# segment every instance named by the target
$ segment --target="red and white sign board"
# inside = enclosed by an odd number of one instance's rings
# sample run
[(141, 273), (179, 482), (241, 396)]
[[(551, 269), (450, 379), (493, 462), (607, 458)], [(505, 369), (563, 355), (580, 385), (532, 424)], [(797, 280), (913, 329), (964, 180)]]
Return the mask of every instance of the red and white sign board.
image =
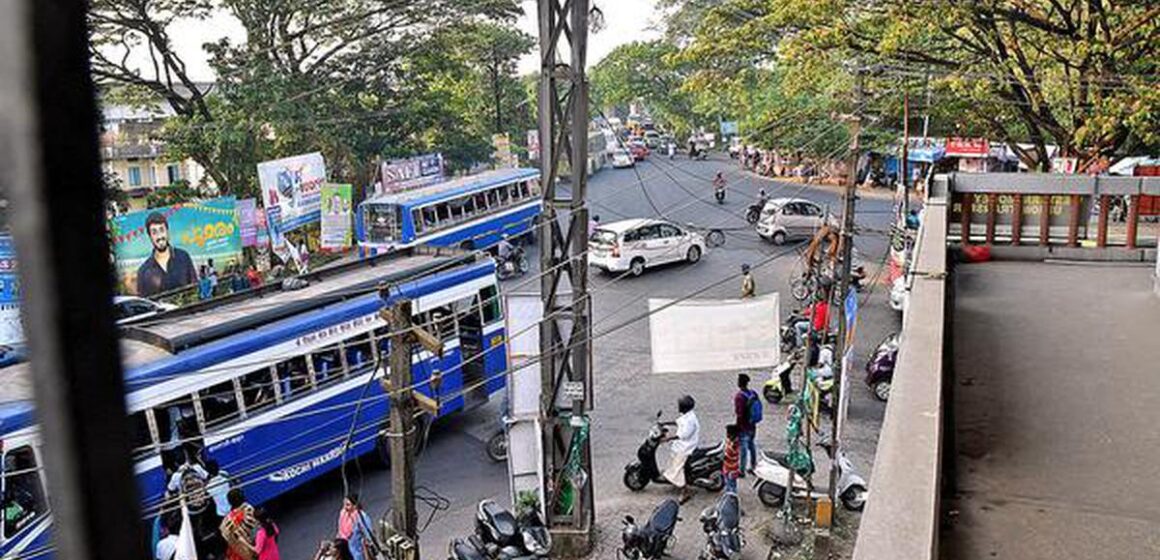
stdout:
[(984, 138), (966, 138), (952, 137), (947, 139), (945, 147), (947, 157), (984, 158), (989, 157), (990, 150), (989, 141)]

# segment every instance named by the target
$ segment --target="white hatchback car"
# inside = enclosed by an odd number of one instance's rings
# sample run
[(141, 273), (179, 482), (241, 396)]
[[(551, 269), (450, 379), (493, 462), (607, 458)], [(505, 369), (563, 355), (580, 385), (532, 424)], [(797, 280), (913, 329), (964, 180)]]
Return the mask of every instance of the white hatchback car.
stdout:
[(632, 155), (626, 150), (622, 148), (617, 148), (611, 152), (611, 160), (613, 168), (627, 168), (635, 166), (635, 161)]
[(640, 276), (646, 268), (673, 262), (685, 261), (691, 263), (697, 263), (705, 252), (706, 242), (702, 234), (663, 220), (649, 219), (630, 219), (599, 226), (589, 239), (589, 263), (608, 272), (619, 272), (630, 271), (633, 276)]
[(767, 201), (758, 220), (756, 227), (757, 232), (761, 237), (778, 245), (785, 244), (789, 239), (810, 237), (825, 224), (826, 214), (822, 207), (810, 200), (794, 198), (778, 198)]

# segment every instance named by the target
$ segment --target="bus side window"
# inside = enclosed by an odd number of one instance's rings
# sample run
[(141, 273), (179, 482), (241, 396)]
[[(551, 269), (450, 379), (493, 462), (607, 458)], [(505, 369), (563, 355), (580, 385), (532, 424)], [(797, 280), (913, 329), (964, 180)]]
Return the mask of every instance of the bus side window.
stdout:
[(267, 367), (250, 373), (240, 378), (240, 382), (242, 391), (245, 410), (248, 416), (272, 405), (275, 401), (275, 391), (270, 369)]
[(414, 228), (415, 233), (417, 234), (425, 230), (425, 225), (421, 210), (419, 209), (413, 209), (412, 212), (412, 220)]
[(502, 189), (492, 189), (487, 191), (486, 195), (488, 207), (493, 210), (499, 208), (501, 203), (500, 202), (499, 191)]
[(511, 198), (513, 203), (521, 199), (521, 195), (518, 183), (514, 183), (508, 186)]
[(333, 346), (314, 353), (312, 357), (314, 368), (316, 382), (319, 386), (342, 378), (342, 366), (338, 348)]
[(161, 445), (162, 463), (165, 468), (172, 470), (184, 462), (187, 456), (196, 457), (201, 447), (201, 428), (198, 423), (192, 397), (188, 395), (173, 400), (154, 408), (154, 414), (158, 429), (159, 441)]
[(529, 187), (527, 182), (520, 182), (519, 185), (520, 193), (522, 198), (529, 198), (530, 196)]
[(148, 410), (143, 410), (130, 415), (131, 442), (133, 455), (134, 458), (139, 458), (150, 454), (153, 450), (153, 438), (148, 424), (148, 420), (146, 416), (149, 412)]
[(232, 421), (240, 417), (240, 410), (235, 391), (234, 380), (232, 379), (199, 391), (199, 398), (201, 402), (206, 429)]
[(423, 216), (423, 220), (425, 224), (425, 229), (429, 230), (439, 227), (439, 222), (437, 212), (435, 207), (424, 207), (422, 210)]
[(474, 196), (469, 194), (460, 199), (464, 215), (465, 218), (472, 217), (482, 210), (477, 207)]
[(348, 340), (346, 344), (347, 362), (351, 372), (356, 372), (372, 364), (374, 359), (370, 343), (369, 332), (352, 340)]
[(510, 192), (506, 186), (501, 186), (495, 190), (499, 199), (501, 206), (507, 206), (510, 202)]
[(479, 214), (487, 213), (488, 209), (487, 192), (478, 192), (473, 195), (474, 201), (475, 212)]
[(309, 373), (307, 369), (304, 356), (296, 356), (277, 365), (280, 390), (283, 401), (300, 396), (304, 393), (309, 384)]
[(447, 224), (452, 223), (453, 219), (451, 214), (449, 205), (446, 203), (440, 203), (435, 206), (436, 214), (441, 224)]
[(480, 291), (480, 295), (483, 313), (483, 319), (485, 324), (491, 324), (502, 319), (502, 309), (496, 286), (492, 285), (484, 287)]
[(31, 446), (23, 446), (4, 453), (3, 461), (3, 536), (5, 540), (10, 539), (32, 523), (48, 510), (35, 454)]

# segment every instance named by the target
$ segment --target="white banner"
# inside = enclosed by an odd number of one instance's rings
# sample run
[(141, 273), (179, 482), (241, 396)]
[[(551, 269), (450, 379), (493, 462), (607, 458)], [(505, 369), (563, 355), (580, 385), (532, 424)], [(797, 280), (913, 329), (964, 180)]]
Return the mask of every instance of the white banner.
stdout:
[(275, 239), (285, 233), (306, 224), (318, 221), (320, 216), (320, 196), (321, 188), (326, 178), (325, 165), (322, 154), (316, 152), (257, 164), (259, 184), (261, 188), (264, 207), (267, 214), (267, 223), (276, 248), (279, 244)]
[(775, 293), (757, 298), (738, 300), (691, 300), (673, 304), (671, 299), (649, 299), (651, 352), (654, 373), (675, 372), (723, 371), (774, 367), (779, 361), (779, 296)]

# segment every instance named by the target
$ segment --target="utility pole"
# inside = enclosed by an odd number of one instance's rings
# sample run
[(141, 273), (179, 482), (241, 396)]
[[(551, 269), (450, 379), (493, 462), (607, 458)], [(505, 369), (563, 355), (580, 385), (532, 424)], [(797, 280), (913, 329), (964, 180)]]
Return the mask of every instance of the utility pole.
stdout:
[(904, 218), (909, 212), (909, 198), (907, 182), (908, 174), (909, 113), (909, 101), (908, 92), (904, 90), (903, 97), (903, 139), (901, 153), (900, 170), (899, 175), (900, 183), (898, 187), (901, 196), (900, 209), (900, 217)]
[[(586, 205), (589, 113), (586, 69), (589, 0), (538, 0), (540, 52), (539, 127), (543, 206), (540, 218), (542, 311), (544, 316), (539, 329), (541, 384), (540, 408), (543, 456), (541, 493), (547, 524), (553, 533), (554, 557), (586, 555), (592, 544), (594, 520), (589, 419), (592, 402), (591, 363), (591, 304), (588, 292), (587, 232), (588, 212)], [(557, 189), (565, 163), (570, 187), (566, 193)]]
[(841, 403), (847, 397), (842, 390), (846, 355), (850, 346), (846, 338), (851, 325), (847, 324), (844, 302), (849, 289), (852, 264), (853, 234), (855, 220), (857, 169), (860, 153), (860, 139), (865, 76), (866, 70), (859, 67), (856, 71), (856, 92), (855, 113), (850, 120), (852, 141), (851, 145), (849, 179), (846, 186), (844, 199), (843, 222), (840, 235), (840, 245), (842, 270), (839, 280), (838, 293), (830, 299), (837, 302), (839, 326), (835, 357), (839, 364), (835, 371), (834, 399), (835, 409), (832, 415), (832, 453), (829, 486), (829, 495), (832, 504), (837, 502), (838, 458), (841, 447), (840, 420), (841, 412), (844, 408)]
[(411, 303), (407, 300), (398, 300), (380, 312), (387, 322), (390, 335), (388, 375), (384, 380), (383, 387), (390, 397), (388, 433), (390, 444), (392, 503), (392, 526), (395, 531), (411, 540), (415, 549), (415, 557), (418, 558), (418, 535), (414, 488), (415, 484), (414, 473), (414, 404), (410, 389), (412, 382), (411, 358), (413, 338), (411, 316)]

